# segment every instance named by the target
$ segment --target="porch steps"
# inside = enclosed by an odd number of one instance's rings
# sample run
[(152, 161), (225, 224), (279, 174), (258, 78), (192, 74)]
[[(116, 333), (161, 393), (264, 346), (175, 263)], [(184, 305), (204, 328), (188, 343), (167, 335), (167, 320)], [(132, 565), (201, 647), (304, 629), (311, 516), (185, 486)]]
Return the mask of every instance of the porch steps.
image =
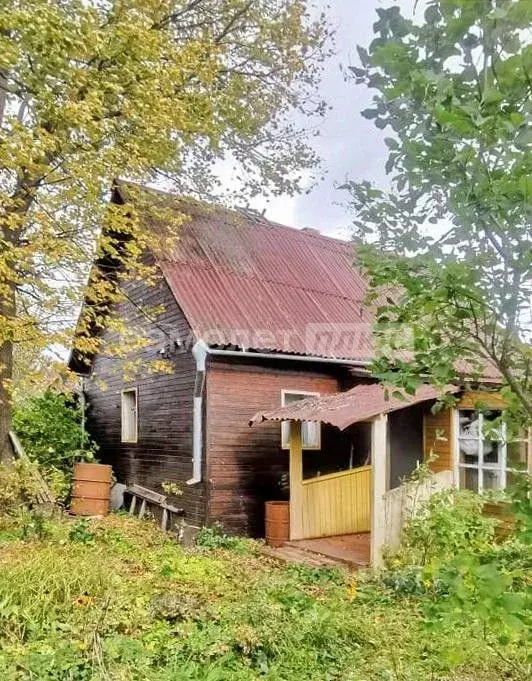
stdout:
[(262, 550), (263, 555), (286, 564), (290, 563), (303, 564), (312, 567), (335, 567), (346, 564), (339, 561), (320, 554), (287, 544), (277, 548), (264, 546)]
[(339, 536), (302, 540), (293, 540), (278, 548), (274, 548), (266, 546), (263, 549), (263, 554), (280, 562), (305, 564), (314, 567), (323, 567), (342, 566), (347, 569), (354, 570), (366, 567), (370, 564), (370, 533), (359, 533)]

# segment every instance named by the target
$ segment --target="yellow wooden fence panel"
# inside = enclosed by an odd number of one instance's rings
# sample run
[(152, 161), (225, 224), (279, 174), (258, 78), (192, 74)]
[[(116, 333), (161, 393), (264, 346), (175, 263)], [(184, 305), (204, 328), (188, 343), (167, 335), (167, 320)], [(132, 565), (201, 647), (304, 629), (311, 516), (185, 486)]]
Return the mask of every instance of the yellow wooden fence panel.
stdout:
[(303, 533), (304, 538), (320, 537), (370, 531), (371, 525), (371, 465), (302, 481), (302, 511)]

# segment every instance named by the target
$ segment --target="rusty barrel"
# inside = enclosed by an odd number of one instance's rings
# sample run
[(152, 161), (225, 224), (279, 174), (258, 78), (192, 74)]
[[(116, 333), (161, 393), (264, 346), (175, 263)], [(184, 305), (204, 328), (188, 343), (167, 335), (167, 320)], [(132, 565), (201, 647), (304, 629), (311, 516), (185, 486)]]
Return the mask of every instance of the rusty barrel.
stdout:
[(265, 525), (266, 543), (272, 547), (279, 547), (289, 540), (289, 501), (269, 501), (265, 503)]
[(73, 479), (72, 500), (70, 509), (73, 514), (83, 516), (103, 516), (108, 514), (110, 494), (112, 467), (108, 465), (89, 463), (78, 463), (74, 465), (73, 474)]

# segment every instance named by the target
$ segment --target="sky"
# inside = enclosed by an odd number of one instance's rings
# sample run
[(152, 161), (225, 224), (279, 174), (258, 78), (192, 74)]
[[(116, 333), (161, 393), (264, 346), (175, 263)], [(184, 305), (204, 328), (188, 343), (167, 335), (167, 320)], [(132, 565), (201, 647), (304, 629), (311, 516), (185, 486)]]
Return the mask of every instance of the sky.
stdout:
[(387, 181), (384, 169), (386, 159), (386, 149), (383, 139), (391, 133), (376, 128), (372, 122), (362, 117), (360, 112), (370, 105), (373, 93), (363, 85), (356, 85), (354, 80), (345, 80), (345, 71), (349, 65), (358, 65), (357, 44), (367, 47), (374, 37), (372, 27), (377, 18), (376, 8), (399, 5), (407, 17), (422, 17), (424, 2), (418, 2), (414, 15), (415, 0), (319, 0), (336, 32), (335, 45), (336, 54), (327, 63), (319, 92), (332, 108), (318, 127), (320, 136), (313, 145), (321, 159), (326, 172), (325, 179), (312, 188), (309, 193), (294, 197), (281, 197), (267, 202), (263, 199), (256, 200), (252, 206), (262, 211), (265, 207), (267, 218), (296, 227), (315, 227), (325, 234), (346, 238), (350, 235), (350, 216), (344, 205), (348, 198), (347, 194), (334, 186), (348, 178), (358, 181), (368, 180), (383, 184)]

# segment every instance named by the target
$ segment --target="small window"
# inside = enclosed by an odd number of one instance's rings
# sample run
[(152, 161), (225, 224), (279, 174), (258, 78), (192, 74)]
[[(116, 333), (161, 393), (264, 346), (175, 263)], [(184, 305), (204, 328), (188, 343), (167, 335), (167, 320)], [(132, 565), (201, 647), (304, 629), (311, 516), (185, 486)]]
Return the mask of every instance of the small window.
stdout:
[(506, 440), (506, 425), (501, 417), (502, 413), (496, 410), (483, 412), (471, 410), (458, 410), (458, 462), (460, 487), (477, 491), (503, 489), (512, 482), (516, 474), (527, 470), (529, 457), (528, 442), (527, 438)]
[(138, 401), (137, 388), (122, 391), (121, 398), (121, 442), (137, 442), (138, 436)]
[[(302, 445), (303, 449), (308, 449), (319, 450), (321, 447), (321, 424), (316, 422), (303, 422), (302, 427)], [(281, 406), (287, 406), (303, 399), (310, 397), (319, 397), (320, 393), (315, 392), (293, 391), (283, 390), (281, 396)], [(283, 422), (281, 426), (282, 449), (289, 449), (290, 427), (290, 422)]]

